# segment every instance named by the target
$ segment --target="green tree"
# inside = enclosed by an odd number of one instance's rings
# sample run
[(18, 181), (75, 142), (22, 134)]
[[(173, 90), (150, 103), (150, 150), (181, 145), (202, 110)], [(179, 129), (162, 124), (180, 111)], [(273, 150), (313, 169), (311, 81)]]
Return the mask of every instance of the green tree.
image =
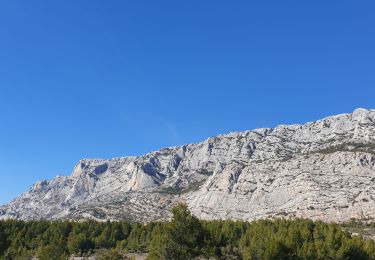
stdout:
[(0, 223), (0, 256), (2, 256), (3, 255), (5, 251), (8, 246), (8, 237), (5, 232), (3, 225), (2, 224), (4, 223)]
[(57, 244), (52, 244), (48, 245), (39, 249), (38, 255), (38, 259), (43, 260), (49, 260), (53, 259), (58, 260), (62, 260), (67, 258), (65, 250), (60, 246)]
[(199, 255), (204, 245), (203, 244), (204, 234), (202, 226), (199, 220), (191, 214), (186, 204), (180, 204), (172, 209), (173, 216), (172, 221), (166, 226), (165, 235), (159, 234), (155, 236), (152, 242), (152, 254), (149, 258), (159, 256), (159, 259), (191, 259)]
[(149, 249), (149, 254), (147, 258), (147, 259), (152, 260), (165, 259), (167, 255), (167, 243), (169, 242), (165, 232), (162, 231), (162, 227), (158, 227), (154, 230), (153, 235), (153, 237), (150, 244)]
[(68, 248), (70, 254), (77, 254), (81, 255), (81, 254), (85, 253), (94, 248), (94, 245), (91, 240), (81, 233), (77, 234), (72, 234), (69, 236), (67, 244)]

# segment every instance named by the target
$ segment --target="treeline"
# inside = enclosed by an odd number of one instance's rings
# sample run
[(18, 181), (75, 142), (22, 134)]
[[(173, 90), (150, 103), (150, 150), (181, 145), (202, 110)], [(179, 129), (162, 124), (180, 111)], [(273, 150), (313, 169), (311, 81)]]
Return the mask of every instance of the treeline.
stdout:
[(0, 259), (31, 258), (36, 256), (40, 259), (67, 259), (70, 255), (80, 256), (97, 255), (99, 259), (126, 259), (125, 254), (131, 252), (148, 252), (148, 259), (192, 259), (196, 258), (225, 259), (375, 259), (375, 246), (373, 240), (366, 240), (357, 236), (352, 236), (336, 224), (330, 224), (301, 219), (293, 220), (262, 220), (253, 222), (233, 221), (200, 221), (190, 213), (185, 205), (182, 204), (173, 209), (173, 219), (169, 222), (158, 222), (146, 224), (123, 222), (112, 222), (108, 221), (104, 223), (92, 221), (77, 222), (61, 221), (18, 221), (12, 220), (0, 221)]

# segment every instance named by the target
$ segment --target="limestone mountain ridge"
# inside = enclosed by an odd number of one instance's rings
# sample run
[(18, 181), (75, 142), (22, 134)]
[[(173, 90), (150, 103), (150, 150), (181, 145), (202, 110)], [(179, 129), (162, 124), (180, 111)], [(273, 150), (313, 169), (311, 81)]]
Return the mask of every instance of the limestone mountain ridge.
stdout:
[(231, 133), (209, 138), (201, 143), (166, 148), (140, 156), (105, 159), (83, 159), (78, 162), (70, 176), (58, 176), (51, 180), (37, 182), (27, 191), (7, 204), (0, 207), (0, 219), (65, 219), (126, 220), (146, 222), (167, 219), (171, 216), (170, 210), (176, 203), (185, 202), (195, 215), (203, 219), (230, 219), (253, 220), (263, 218), (285, 217), (290, 218), (299, 217), (339, 222), (347, 221), (351, 219), (366, 220), (375, 219), (375, 110), (358, 109), (351, 113), (328, 117), (320, 120), (299, 125), (281, 125), (274, 128), (265, 128), (248, 131)]

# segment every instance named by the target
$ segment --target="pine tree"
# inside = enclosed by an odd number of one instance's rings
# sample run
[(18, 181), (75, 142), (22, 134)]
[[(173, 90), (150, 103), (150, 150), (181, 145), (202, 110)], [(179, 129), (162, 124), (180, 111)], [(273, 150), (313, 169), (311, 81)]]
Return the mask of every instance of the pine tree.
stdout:
[(152, 241), (151, 252), (149, 259), (177, 259), (181, 260), (194, 258), (200, 254), (203, 247), (203, 239), (204, 239), (202, 226), (199, 220), (190, 213), (186, 204), (180, 204), (172, 209), (173, 216), (172, 220), (166, 227), (165, 234), (157, 233)]

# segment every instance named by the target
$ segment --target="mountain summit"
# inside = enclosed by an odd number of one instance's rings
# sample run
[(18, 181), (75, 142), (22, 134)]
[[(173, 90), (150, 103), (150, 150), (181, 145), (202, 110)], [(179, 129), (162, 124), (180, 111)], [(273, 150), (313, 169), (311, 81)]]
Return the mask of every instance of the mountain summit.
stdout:
[(6, 205), (0, 207), (0, 219), (10, 218), (27, 220), (34, 219), (75, 219), (118, 220), (122, 219), (147, 222), (154, 220), (166, 219), (170, 217), (170, 210), (177, 202), (185, 202), (196, 216), (203, 219), (233, 219), (252, 220), (261, 218), (286, 217), (299, 217), (340, 222), (349, 220), (353, 218), (361, 220), (375, 218), (375, 110), (358, 109), (350, 114), (343, 114), (300, 125), (281, 125), (274, 128), (266, 128), (249, 131), (231, 133), (210, 138), (200, 143), (162, 149), (142, 156), (108, 159), (85, 159), (78, 162), (70, 176), (58, 176), (49, 181), (45, 180), (35, 184), (26, 192)]

